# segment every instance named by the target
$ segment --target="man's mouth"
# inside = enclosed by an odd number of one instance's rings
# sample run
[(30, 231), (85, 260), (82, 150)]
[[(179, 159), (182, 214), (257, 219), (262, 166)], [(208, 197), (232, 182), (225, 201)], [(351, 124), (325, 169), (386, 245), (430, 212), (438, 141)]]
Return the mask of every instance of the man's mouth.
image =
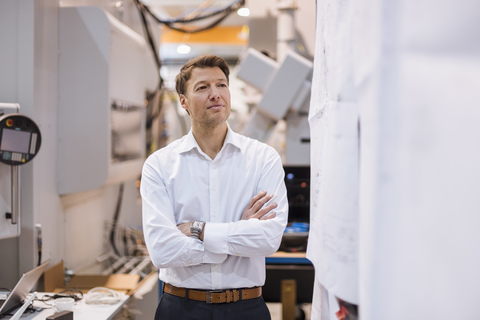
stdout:
[(214, 110), (223, 108), (224, 106), (222, 104), (218, 104), (216, 105), (212, 105), (206, 108), (209, 109), (214, 109)]

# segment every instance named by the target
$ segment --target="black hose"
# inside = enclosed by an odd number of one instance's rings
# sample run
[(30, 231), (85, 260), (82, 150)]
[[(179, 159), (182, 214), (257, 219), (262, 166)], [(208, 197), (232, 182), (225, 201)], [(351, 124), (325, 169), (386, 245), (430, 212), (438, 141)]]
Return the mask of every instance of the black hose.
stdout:
[[(164, 25), (173, 30), (185, 33), (195, 33), (211, 29), (216, 26), (225, 19), (233, 12), (234, 12), (245, 4), (245, 0), (240, 0), (234, 1), (226, 7), (204, 15), (200, 15), (190, 19), (179, 18), (168, 20), (158, 18), (150, 9), (149, 7), (145, 5), (139, 0), (134, 0), (137, 4), (141, 11), (145, 11), (154, 19), (159, 23)], [(173, 26), (173, 24), (177, 23), (181, 24), (185, 24), (198, 21), (215, 16), (220, 14), (224, 14), (222, 16), (210, 24), (206, 26), (195, 29), (186, 29)]]
[(112, 226), (110, 233), (110, 240), (112, 247), (114, 251), (117, 256), (121, 256), (116, 246), (115, 241), (115, 237), (116, 229), (120, 212), (123, 197), (124, 191), (124, 184), (123, 182), (120, 184), (118, 197), (113, 219)]

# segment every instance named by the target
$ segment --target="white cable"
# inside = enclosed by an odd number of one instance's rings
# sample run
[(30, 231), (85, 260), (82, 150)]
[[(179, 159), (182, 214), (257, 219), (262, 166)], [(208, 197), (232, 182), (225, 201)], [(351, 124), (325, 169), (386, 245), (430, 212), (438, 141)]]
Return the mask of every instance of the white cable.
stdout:
[(26, 309), (30, 304), (37, 294), (37, 292), (35, 292), (31, 294), (31, 295), (23, 304), (21, 308), (14, 314), (10, 320), (18, 320), (23, 314)]
[(109, 305), (118, 303), (121, 299), (121, 296), (119, 292), (103, 287), (95, 287), (90, 290), (86, 295), (85, 302), (87, 304), (94, 304), (99, 305), (104, 304)]

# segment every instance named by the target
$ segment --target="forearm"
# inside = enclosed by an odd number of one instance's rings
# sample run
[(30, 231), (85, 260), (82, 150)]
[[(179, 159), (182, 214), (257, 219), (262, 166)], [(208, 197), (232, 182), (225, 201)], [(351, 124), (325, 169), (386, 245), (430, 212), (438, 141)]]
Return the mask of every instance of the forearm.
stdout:
[(237, 256), (254, 256), (258, 255), (265, 256), (270, 255), (277, 251), (281, 241), (285, 227), (285, 223), (280, 216), (269, 220), (263, 221), (256, 219), (245, 220), (229, 223), (207, 223), (205, 227), (205, 232), (204, 243), (205, 249), (211, 252), (219, 254), (225, 254)]
[[(206, 250), (220, 254), (224, 253), (237, 256), (248, 256), (261, 255), (266, 256), (274, 253), (280, 245), (284, 231), (288, 221), (288, 206), (287, 193), (284, 181), (284, 171), (279, 157), (276, 157), (270, 161), (267, 161), (257, 187), (257, 191), (263, 190), (253, 197), (246, 207), (242, 214), (242, 220), (227, 223), (211, 222), (207, 222), (205, 227), (204, 242)], [(254, 211), (246, 212), (250, 210)]]
[(157, 226), (155, 229), (148, 225), (144, 224), (144, 232), (146, 244), (153, 264), (158, 268), (175, 267), (183, 267), (197, 265), (207, 263), (222, 263), (226, 258), (227, 254), (218, 254), (210, 252), (206, 250), (202, 241), (185, 235), (175, 226)]
[(227, 254), (217, 254), (206, 251), (203, 242), (197, 239), (185, 235), (175, 224), (173, 218), (173, 214), (169, 214), (167, 208), (163, 208), (163, 212), (159, 210), (159, 202), (152, 203), (149, 196), (142, 197), (143, 225), (144, 235), (147, 248), (153, 263), (157, 268), (184, 267), (206, 263), (220, 263), (226, 259)]
[(274, 197), (263, 191), (254, 196), (243, 212), (242, 217), (240, 221), (224, 223), (212, 222), (197, 222), (192, 221), (184, 223), (178, 225), (179, 230), (185, 235), (190, 237), (198, 235), (198, 240), (203, 241), (206, 250), (214, 253), (240, 256), (265, 255), (273, 254), (278, 248), (287, 222), (287, 206), (286, 199), (280, 189), (281, 196), (277, 197), (280, 201), (280, 208), (276, 202), (266, 203)]
[[(180, 224), (177, 226), (180, 231), (185, 235), (188, 237), (195, 237), (197, 236), (192, 233), (192, 225), (194, 221), (189, 221), (191, 222), (188, 222)], [(204, 225), (205, 225), (204, 223), (199, 234), (198, 235), (198, 239), (202, 241), (204, 240), (204, 229), (205, 231)]]

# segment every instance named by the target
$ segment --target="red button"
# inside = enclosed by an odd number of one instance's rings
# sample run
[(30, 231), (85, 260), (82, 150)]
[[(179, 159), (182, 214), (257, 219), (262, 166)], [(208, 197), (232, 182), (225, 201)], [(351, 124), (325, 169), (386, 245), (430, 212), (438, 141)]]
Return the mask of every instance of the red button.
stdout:
[(13, 126), (14, 122), (12, 119), (7, 119), (6, 121), (6, 125), (9, 127)]

